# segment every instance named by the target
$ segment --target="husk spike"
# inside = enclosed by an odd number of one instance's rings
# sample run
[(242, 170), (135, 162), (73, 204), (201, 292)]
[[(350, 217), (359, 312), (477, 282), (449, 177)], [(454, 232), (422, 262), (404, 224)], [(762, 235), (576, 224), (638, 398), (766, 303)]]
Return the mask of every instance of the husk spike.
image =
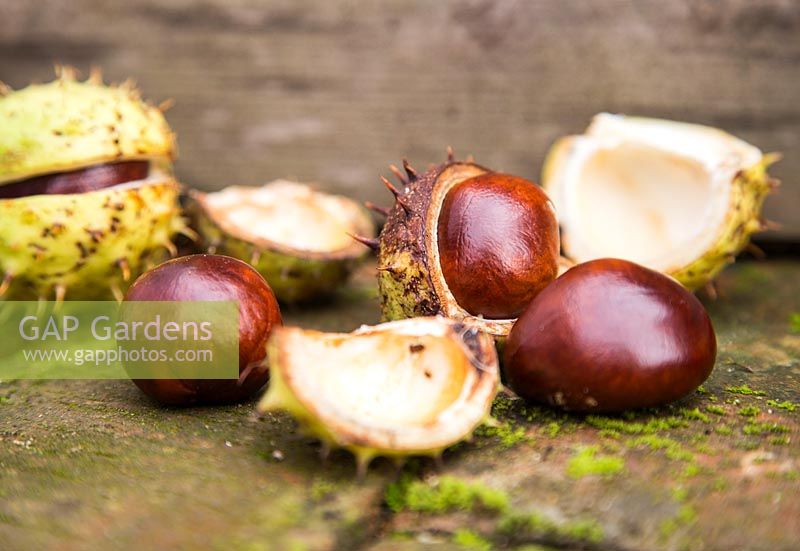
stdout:
[(356, 473), (358, 480), (364, 480), (366, 476), (369, 466), (375, 455), (373, 451), (365, 449), (358, 449), (353, 452), (356, 460)]
[(157, 109), (163, 113), (164, 113), (173, 107), (174, 107), (175, 103), (175, 102), (174, 98), (168, 98), (157, 105)]
[(402, 161), (403, 167), (407, 175), (410, 182), (415, 182), (418, 178), (418, 174), (416, 170), (411, 166), (408, 160), (404, 158)]
[(403, 209), (407, 215), (411, 213), (413, 209), (412, 208), (408, 203), (402, 196), (398, 196), (396, 199), (396, 203), (400, 205)]
[(398, 179), (405, 187), (410, 183), (406, 175), (403, 174), (395, 164), (389, 165), (389, 169)]
[(771, 152), (767, 153), (763, 156), (762, 162), (765, 169), (783, 159), (783, 154), (780, 152)]
[(194, 242), (199, 242), (200, 238), (199, 234), (190, 227), (184, 225), (178, 229), (178, 234), (182, 235), (187, 238)]
[(363, 236), (347, 233), (350, 237), (363, 244), (375, 251), (378, 251), (380, 247), (380, 241), (376, 238), (368, 238)]
[(763, 249), (757, 245), (751, 242), (746, 245), (745, 250), (755, 257), (756, 259), (761, 260), (766, 259), (767, 255)]
[(258, 405), (257, 410), (262, 413), (282, 409), (284, 402), (279, 392), (273, 389), (273, 385), (271, 383), (266, 393)]
[(171, 258), (175, 258), (177, 256), (178, 252), (176, 245), (170, 240), (168, 240), (163, 243), (163, 245), (167, 250)]
[(119, 258), (116, 263), (120, 269), (122, 274), (123, 280), (126, 282), (130, 280), (131, 274), (130, 266), (127, 258)]
[(54, 285), (55, 297), (55, 301), (57, 306), (63, 303), (66, 293), (67, 289), (65, 285), (61, 284)]
[(117, 302), (122, 302), (124, 298), (124, 294), (118, 284), (114, 283), (113, 282), (110, 286), (110, 288), (111, 292)]
[(2, 297), (7, 291), (14, 277), (12, 273), (8, 272), (4, 276), (0, 285), (0, 297)]
[(320, 443), (319, 454), (320, 460), (324, 463), (322, 464), (327, 464), (332, 450), (332, 446), (330, 442), (326, 440), (321, 440)]
[(91, 65), (89, 75), (87, 82), (93, 85), (97, 85), (98, 86), (103, 85), (103, 80), (102, 69), (96, 65)]
[(76, 68), (72, 66), (68, 65), (55, 64), (54, 69), (56, 76), (59, 80), (66, 81), (75, 81), (77, 77), (78, 72)]
[(370, 210), (384, 216), (389, 216), (390, 209), (375, 204), (367, 200), (364, 204), (365, 207)]
[(385, 177), (381, 176), (381, 180), (384, 185), (396, 198), (400, 196), (401, 192), (387, 179)]
[(711, 300), (717, 300), (719, 295), (718, 296), (718, 291), (716, 283), (713, 280), (706, 283), (704, 287), (706, 293)]

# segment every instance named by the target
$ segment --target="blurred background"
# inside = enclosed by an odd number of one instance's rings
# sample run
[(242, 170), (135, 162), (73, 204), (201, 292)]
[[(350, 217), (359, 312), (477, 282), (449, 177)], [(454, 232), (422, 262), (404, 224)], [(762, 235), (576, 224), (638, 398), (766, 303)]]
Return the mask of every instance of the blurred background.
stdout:
[(91, 0), (1, 0), (0, 5), (0, 79), (17, 89), (31, 81), (51, 80), (54, 62), (76, 65), (86, 77), (90, 65), (98, 65), (112, 82), (134, 77), (146, 97), (156, 103), (172, 97), (176, 104), (167, 114), (180, 143), (179, 177), (188, 185), (209, 190), (233, 184), (259, 184), (278, 177), (290, 177), (386, 205), (390, 197), (377, 178), (405, 155), (420, 169), (444, 159), (446, 145), (452, 145), (460, 157), (473, 154), (479, 163), (538, 181), (544, 154), (558, 136), (582, 131), (596, 112), (610, 111), (698, 122), (723, 128), (767, 151), (783, 151), (785, 158), (772, 172), (784, 182), (779, 194), (768, 201), (767, 216), (784, 227), (760, 239), (800, 243), (800, 154), (800, 2), (793, 0), (619, 0), (441, 1), (387, 0), (382, 2), (315, 0), (258, 1), (232, 0), (146, 0), (131, 2)]

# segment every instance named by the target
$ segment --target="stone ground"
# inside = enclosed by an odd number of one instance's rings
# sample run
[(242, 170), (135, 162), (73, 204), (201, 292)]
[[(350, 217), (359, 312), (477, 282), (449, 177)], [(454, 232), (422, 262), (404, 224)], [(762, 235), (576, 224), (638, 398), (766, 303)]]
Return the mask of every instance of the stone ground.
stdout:
[[(574, 416), (555, 413), (502, 395), (495, 403), (496, 426), (481, 428), (474, 439), (447, 452), (440, 467), (426, 459), (412, 460), (400, 471), (389, 461), (376, 460), (364, 480), (356, 480), (353, 459), (345, 452), (334, 453), (325, 465), (319, 460), (317, 445), (297, 433), (294, 421), (283, 415), (256, 416), (253, 402), (231, 407), (170, 409), (157, 406), (126, 381), (10, 381), (0, 383), (0, 550), (161, 549), (279, 550), (548, 549), (628, 550), (649, 549), (796, 549), (800, 534), (800, 320), (791, 317), (800, 310), (800, 262), (741, 263), (722, 274), (719, 300), (707, 302), (718, 333), (719, 351), (715, 373), (697, 393), (670, 407), (620, 416)], [(369, 266), (331, 303), (316, 310), (285, 310), (287, 323), (340, 331), (378, 320), (378, 308)]]

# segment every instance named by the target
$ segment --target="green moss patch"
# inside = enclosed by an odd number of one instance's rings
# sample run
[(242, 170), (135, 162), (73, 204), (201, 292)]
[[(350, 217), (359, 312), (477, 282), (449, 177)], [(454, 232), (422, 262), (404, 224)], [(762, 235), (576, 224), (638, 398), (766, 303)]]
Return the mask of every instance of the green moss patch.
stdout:
[(767, 406), (778, 409), (784, 410), (790, 412), (794, 412), (798, 408), (798, 404), (788, 401), (767, 400)]
[(781, 434), (790, 432), (790, 428), (788, 426), (777, 423), (769, 422), (750, 422), (742, 428), (743, 433), (747, 435)]
[(408, 475), (403, 475), (398, 481), (394, 482), (387, 487), (384, 498), (386, 503), (392, 511), (399, 512), (404, 510), (437, 514), (455, 511), (471, 511), (476, 508), (495, 513), (506, 511), (509, 506), (508, 496), (501, 491), (489, 488), (477, 483), (470, 483), (451, 476), (445, 476), (432, 484), (419, 480), (414, 480)]
[(681, 506), (677, 513), (674, 517), (664, 520), (659, 526), (659, 530), (661, 538), (666, 540), (676, 532), (680, 528), (692, 524), (696, 521), (697, 515), (696, 510), (690, 505), (686, 504)]
[(800, 312), (795, 312), (790, 314), (789, 319), (789, 328), (790, 332), (795, 333), (800, 333)]
[(435, 514), (481, 510), (498, 518), (490, 540), (470, 529), (459, 529), (452, 535), (452, 542), (466, 549), (492, 549), (494, 539), (521, 543), (536, 538), (547, 538), (581, 546), (585, 544), (598, 544), (604, 537), (602, 526), (593, 519), (578, 519), (565, 522), (557, 522), (539, 513), (512, 513), (508, 495), (499, 490), (490, 488), (478, 483), (468, 482), (448, 475), (434, 482), (413, 479), (411, 475), (405, 474), (387, 487), (384, 498), (386, 505), (395, 513), (406, 511)]
[(670, 459), (682, 461), (693, 461), (694, 457), (692, 453), (685, 448), (678, 442), (670, 438), (650, 434), (628, 440), (627, 445), (634, 448), (641, 447), (645, 447), (654, 450), (663, 450), (666, 456)]
[(555, 539), (565, 540), (574, 544), (586, 543), (597, 544), (603, 540), (604, 534), (602, 527), (598, 522), (589, 519), (569, 521), (563, 524), (559, 524), (538, 513), (520, 514), (509, 515), (502, 519), (497, 528), (497, 532), (513, 540), (523, 540), (528, 539), (533, 535), (546, 536)]
[(710, 418), (705, 414), (700, 411), (699, 408), (687, 409), (689, 408), (684, 408), (679, 411), (679, 413), (682, 417), (686, 419), (700, 421), (706, 423), (710, 423)]
[(479, 427), (474, 431), (474, 435), (478, 437), (483, 437), (496, 439), (502, 448), (510, 448), (520, 443), (533, 441), (526, 433), (525, 427), (517, 426), (511, 421), (496, 421), (490, 424), (485, 424)]
[(489, 551), (493, 548), (492, 543), (469, 529), (460, 529), (455, 532), (452, 538), (452, 542), (464, 549), (475, 551)]
[(674, 416), (666, 417), (654, 417), (642, 422), (630, 421), (614, 417), (597, 416), (589, 415), (585, 420), (587, 424), (596, 428), (612, 433), (617, 433), (630, 435), (653, 434), (666, 430), (685, 427), (689, 426), (688, 420)]
[(567, 475), (576, 479), (594, 475), (609, 478), (621, 472), (624, 468), (624, 459), (620, 457), (604, 455), (598, 455), (599, 450), (599, 446), (587, 446), (579, 449), (576, 454), (571, 457), (567, 463), (566, 470)]
[(742, 407), (738, 412), (740, 416), (747, 417), (756, 417), (760, 412), (760, 408), (753, 406)]
[(724, 391), (735, 394), (753, 396), (766, 396), (766, 392), (761, 390), (757, 390), (751, 389), (748, 385), (744, 384), (739, 386), (727, 386)]

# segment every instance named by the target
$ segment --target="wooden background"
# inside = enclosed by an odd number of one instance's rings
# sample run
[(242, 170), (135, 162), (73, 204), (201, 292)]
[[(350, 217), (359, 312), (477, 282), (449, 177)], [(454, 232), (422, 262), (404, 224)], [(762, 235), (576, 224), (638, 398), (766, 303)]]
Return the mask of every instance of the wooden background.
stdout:
[(768, 215), (785, 226), (774, 238), (800, 241), (800, 154), (800, 2), (793, 0), (645, 0), (431, 1), (393, 0), (384, 2), (309, 0), (270, 1), (218, 0), (195, 1), (1, 0), (0, 5), (0, 79), (14, 87), (51, 78), (53, 62), (71, 63), (86, 71), (91, 64), (100, 65), (112, 80), (135, 76), (146, 96), (157, 102), (172, 97), (177, 105), (167, 114), (181, 141), (180, 176), (187, 184), (209, 189), (231, 184), (255, 184), (286, 175), (377, 202), (390, 202), (377, 177), (404, 155), (420, 167), (442, 159), (448, 143), (462, 156), (472, 152), (482, 164), (537, 179), (546, 149), (559, 135), (581, 131), (594, 113), (604, 110), (687, 120), (717, 125), (769, 151), (783, 151), (787, 157), (774, 171), (784, 182), (780, 195), (769, 200)]

